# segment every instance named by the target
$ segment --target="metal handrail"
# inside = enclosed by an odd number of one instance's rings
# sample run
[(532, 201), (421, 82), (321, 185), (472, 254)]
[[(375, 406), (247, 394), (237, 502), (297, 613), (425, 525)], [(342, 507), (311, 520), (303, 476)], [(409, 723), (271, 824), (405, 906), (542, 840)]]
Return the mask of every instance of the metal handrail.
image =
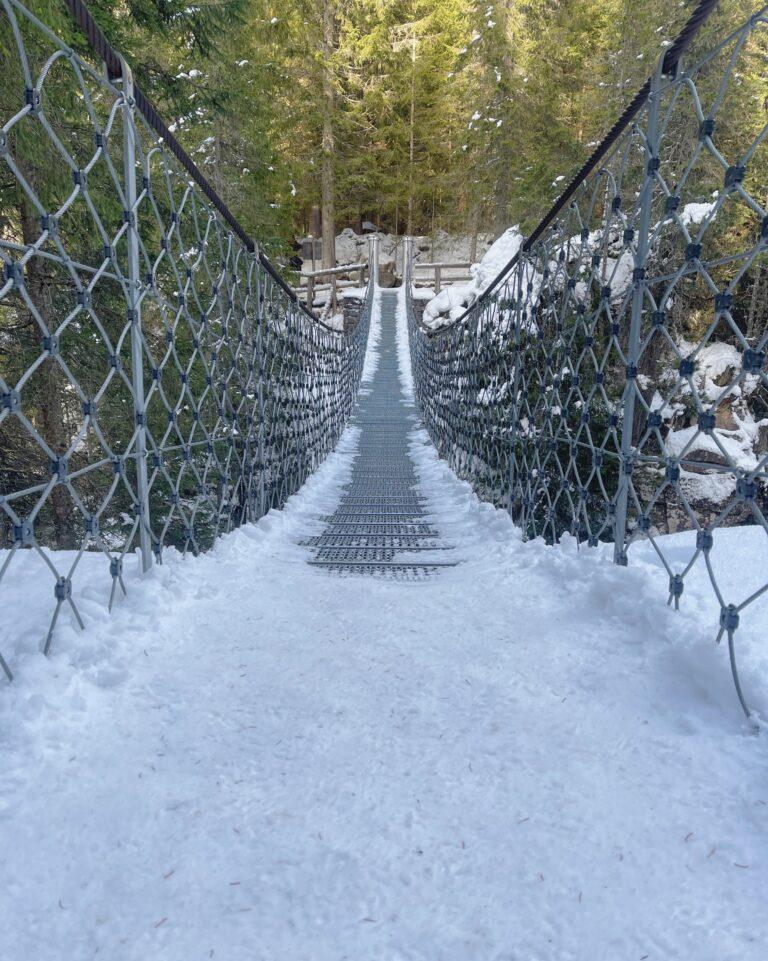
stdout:
[(331, 268), (326, 268), (310, 271), (302, 272), (300, 278), (312, 278), (322, 276), (341, 275), (339, 274), (362, 272), (368, 270), (370, 265), (366, 262), (362, 263), (358, 263), (338, 266)]

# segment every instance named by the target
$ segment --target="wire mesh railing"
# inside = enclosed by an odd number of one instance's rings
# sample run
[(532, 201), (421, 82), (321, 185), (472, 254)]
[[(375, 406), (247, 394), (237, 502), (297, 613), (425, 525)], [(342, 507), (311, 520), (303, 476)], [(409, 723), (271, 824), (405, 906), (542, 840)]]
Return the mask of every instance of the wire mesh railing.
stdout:
[(625, 564), (633, 544), (649, 541), (668, 579), (670, 603), (679, 604), (689, 577), (703, 565), (720, 611), (718, 640), (727, 635), (734, 679), (742, 708), (750, 716), (736, 667), (734, 637), (745, 612), (768, 588), (768, 571), (754, 571), (738, 597), (728, 597), (717, 561), (718, 532), (730, 525), (753, 525), (768, 534), (768, 378), (768, 161), (765, 65), (768, 48), (768, 20), (765, 7), (705, 54), (680, 57), (713, 4), (702, 3), (671, 56), (667, 53), (621, 122), (487, 292), (458, 320), (430, 330), (417, 318), (418, 306), (409, 298), (410, 343), (417, 395), (426, 426), (441, 454), (481, 497), (509, 510), (525, 536), (554, 542), (567, 532), (589, 545), (613, 541), (615, 562)]
[[(21, 552), (33, 551), (50, 575), (51, 622), (42, 646), (47, 653), (63, 605), (83, 626), (76, 600), (77, 577), (86, 553), (101, 552), (109, 606), (121, 587), (125, 556), (138, 549), (144, 570), (170, 546), (184, 552), (206, 550), (219, 535), (282, 505), (334, 446), (351, 410), (361, 374), (372, 298), (370, 288), (362, 318), (347, 337), (325, 326), (307, 312), (215, 194), (134, 84), (129, 68), (104, 41), (81, 3), (71, 4), (99, 54), (91, 61), (77, 54), (19, 0), (2, 0), (3, 81), (0, 96), (0, 161), (5, 177), (0, 208), (0, 584)], [(10, 679), (10, 666), (0, 655), (0, 665)]]

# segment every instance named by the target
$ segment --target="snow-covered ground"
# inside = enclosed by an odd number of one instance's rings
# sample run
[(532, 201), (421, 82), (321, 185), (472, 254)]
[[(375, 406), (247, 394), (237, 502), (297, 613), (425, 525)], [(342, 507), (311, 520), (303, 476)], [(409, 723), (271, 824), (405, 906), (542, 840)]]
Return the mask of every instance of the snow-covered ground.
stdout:
[[(103, 579), (84, 588), (79, 599), (91, 626), (81, 634), (64, 614), (50, 661), (33, 652), (45, 619), (35, 606), (34, 573), (19, 565), (2, 611), (2, 649), (12, 656), (18, 679), (0, 692), (3, 774), (0, 786), (2, 961), (78, 961), (96, 956), (118, 961), (612, 961), (763, 961), (768, 943), (768, 790), (765, 737), (754, 735), (740, 713), (728, 676), (727, 651), (713, 645), (711, 600), (704, 582), (688, 581), (683, 611), (666, 608), (665, 581), (648, 551), (637, 547), (628, 570), (612, 566), (605, 551), (523, 544), (507, 515), (478, 500), (437, 457), (422, 431), (413, 436), (413, 456), (443, 540), (454, 545), (462, 565), (416, 583), (328, 575), (310, 566), (300, 540), (320, 531), (348, 476), (357, 434), (349, 429), (338, 449), (285, 508), (227, 537), (200, 559), (174, 558), (142, 580), (129, 571), (129, 595), (107, 617)], [(754, 707), (768, 714), (764, 603), (738, 638), (746, 685)], [(754, 561), (754, 531), (722, 531), (735, 589)], [(409, 386), (403, 312), (399, 327), (403, 385)]]

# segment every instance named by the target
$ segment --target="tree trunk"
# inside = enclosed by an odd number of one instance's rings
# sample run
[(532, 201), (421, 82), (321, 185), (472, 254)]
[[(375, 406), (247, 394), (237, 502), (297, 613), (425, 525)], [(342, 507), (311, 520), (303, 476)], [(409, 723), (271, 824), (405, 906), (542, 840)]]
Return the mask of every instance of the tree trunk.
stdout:
[(311, 208), (309, 222), (309, 235), (315, 238), (320, 238), (322, 231), (322, 221), (320, 208), (314, 204)]
[(509, 198), (509, 168), (506, 163), (502, 163), (495, 186), (494, 195), (493, 232), (495, 237), (500, 236), (506, 229), (508, 225), (507, 220), (507, 206)]
[(324, 58), (322, 83), (324, 112), (322, 134), (321, 193), (322, 223), (322, 268), (330, 268), (336, 266), (335, 247), (336, 228), (335, 223), (335, 175), (334, 171), (335, 153), (335, 143), (333, 123), (334, 95), (330, 61), (334, 48), (335, 36), (333, 9), (333, 0), (323, 0), (322, 16), (323, 36), (322, 49)]

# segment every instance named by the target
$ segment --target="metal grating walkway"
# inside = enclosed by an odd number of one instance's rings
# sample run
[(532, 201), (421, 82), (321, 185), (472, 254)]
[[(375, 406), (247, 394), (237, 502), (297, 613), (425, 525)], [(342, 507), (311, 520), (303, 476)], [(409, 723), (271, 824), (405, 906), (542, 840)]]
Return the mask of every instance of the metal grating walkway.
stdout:
[(456, 564), (431, 523), (426, 501), (419, 493), (414, 465), (409, 453), (408, 434), (419, 424), (415, 408), (403, 395), (399, 378), (396, 339), (396, 293), (382, 292), (380, 297), (381, 329), (377, 367), (371, 382), (360, 390), (352, 423), (361, 429), (350, 481), (335, 512), (324, 518), (329, 524), (323, 533), (304, 542), (316, 551), (310, 564), (344, 574), (369, 574), (405, 579), (419, 579), (441, 568)]

